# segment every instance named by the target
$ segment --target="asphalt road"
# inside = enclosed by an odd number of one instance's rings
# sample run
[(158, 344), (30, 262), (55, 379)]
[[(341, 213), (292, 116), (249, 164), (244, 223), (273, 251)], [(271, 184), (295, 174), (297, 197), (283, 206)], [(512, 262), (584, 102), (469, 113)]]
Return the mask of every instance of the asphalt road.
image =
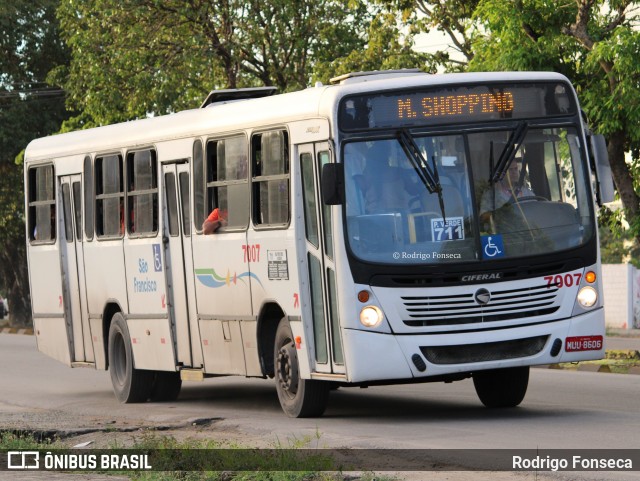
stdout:
[[(37, 352), (33, 336), (0, 334), (0, 428), (52, 430), (154, 427), (159, 428), (189, 426), (206, 418), (208, 436), (237, 440), (244, 445), (265, 447), (284, 446), (308, 438), (311, 447), (388, 448), (407, 449), (577, 449), (595, 448), (620, 449), (640, 449), (640, 376), (541, 369), (532, 369), (527, 397), (519, 408), (508, 410), (487, 410), (478, 401), (471, 380), (447, 384), (421, 384), (401, 386), (373, 387), (368, 389), (344, 388), (332, 393), (329, 406), (324, 417), (317, 419), (289, 419), (281, 412), (272, 380), (259, 380), (234, 377), (209, 379), (201, 383), (185, 383), (179, 400), (173, 403), (126, 405), (118, 404), (112, 392), (108, 373), (89, 369), (71, 369)], [(569, 478), (556, 474), (557, 479), (582, 479), (623, 480), (640, 479), (640, 470), (632, 473), (579, 473)]]

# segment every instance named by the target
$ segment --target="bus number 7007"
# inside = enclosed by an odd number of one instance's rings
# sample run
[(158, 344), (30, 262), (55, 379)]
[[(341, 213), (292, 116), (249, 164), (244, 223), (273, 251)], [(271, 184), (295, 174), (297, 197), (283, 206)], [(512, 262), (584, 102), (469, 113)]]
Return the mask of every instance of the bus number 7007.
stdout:
[(557, 286), (559, 288), (566, 287), (570, 287), (574, 285), (578, 285), (583, 274), (577, 273), (560, 275), (550, 276), (545, 276), (544, 278), (547, 282), (547, 289), (553, 286)]
[(259, 262), (260, 258), (260, 244), (247, 245), (245, 243), (242, 247), (244, 258), (244, 263), (251, 262)]

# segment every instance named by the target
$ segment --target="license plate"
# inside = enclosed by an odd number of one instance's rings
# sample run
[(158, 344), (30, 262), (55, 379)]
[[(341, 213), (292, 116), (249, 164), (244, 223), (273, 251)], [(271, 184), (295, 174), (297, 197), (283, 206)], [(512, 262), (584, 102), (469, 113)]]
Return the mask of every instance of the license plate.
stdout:
[(601, 350), (603, 346), (603, 336), (579, 336), (577, 337), (570, 337), (566, 338), (565, 345), (565, 351), (568, 352), (589, 351), (596, 350)]

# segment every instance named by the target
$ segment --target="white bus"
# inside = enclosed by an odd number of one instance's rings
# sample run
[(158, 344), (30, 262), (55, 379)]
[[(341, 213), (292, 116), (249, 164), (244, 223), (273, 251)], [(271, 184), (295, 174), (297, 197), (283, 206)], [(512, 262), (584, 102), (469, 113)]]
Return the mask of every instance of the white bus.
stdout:
[[(604, 140), (586, 129), (573, 87), (565, 77), (552, 73), (490, 73), (429, 75), (413, 71), (352, 73), (298, 92), (272, 96), (272, 88), (212, 92), (200, 109), (43, 138), (30, 143), (24, 156), (26, 228), (33, 321), (38, 350), (70, 366), (109, 370), (117, 399), (124, 402), (176, 400), (183, 381), (230, 374), (275, 379), (277, 395), (287, 416), (319, 416), (324, 412), (332, 387), (472, 379), (481, 402), (490, 407), (518, 406), (527, 391), (529, 366), (602, 358), (604, 323), (595, 201), (609, 201), (613, 194)], [(203, 222), (214, 211), (222, 226), (212, 235), (203, 235)]]

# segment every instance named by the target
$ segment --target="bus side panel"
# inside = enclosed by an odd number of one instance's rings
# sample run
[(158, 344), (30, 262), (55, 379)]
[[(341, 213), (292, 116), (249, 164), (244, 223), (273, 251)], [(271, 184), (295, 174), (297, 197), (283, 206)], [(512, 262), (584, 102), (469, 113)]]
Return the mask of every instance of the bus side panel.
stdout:
[(206, 373), (227, 374), (230, 365), (243, 370), (237, 374), (245, 374), (243, 342), (239, 321), (252, 319), (250, 272), (246, 255), (246, 232), (222, 232), (210, 235), (192, 235), (193, 260), (196, 298), (205, 369)]
[(34, 327), (38, 350), (49, 356), (70, 366), (72, 361), (71, 357), (67, 323), (64, 317), (64, 309), (59, 252), (56, 243), (51, 245), (33, 245), (28, 247), (30, 281), (31, 285), (31, 297)]
[(127, 319), (127, 325), (131, 338), (131, 343), (134, 360), (134, 366), (138, 369), (158, 370), (169, 371), (175, 371), (176, 365), (173, 347), (171, 330), (168, 319)]
[(257, 327), (257, 320), (243, 320), (240, 324), (244, 348), (244, 359), (246, 367), (246, 376), (256, 376), (260, 377), (263, 375), (258, 352)]
[(34, 317), (33, 321), (34, 329), (36, 336), (38, 350), (44, 354), (65, 364), (71, 366), (70, 348), (68, 339), (66, 321), (64, 318), (40, 318)]
[[(287, 230), (249, 231), (249, 247), (259, 246), (259, 255), (252, 256), (250, 265), (254, 312), (259, 312), (265, 303), (274, 302), (279, 305), (286, 317), (299, 319), (302, 309), (301, 305), (303, 297), (300, 291), (300, 285), (298, 279), (298, 268), (296, 257), (295, 231), (292, 224)], [(290, 322), (294, 336), (298, 335), (305, 341), (300, 345), (298, 358), (300, 373), (303, 379), (308, 379), (310, 375), (310, 368), (306, 349), (313, 349), (307, 344), (306, 339), (314, 339), (308, 333), (304, 334), (296, 328), (302, 323)]]
[(208, 366), (214, 366), (215, 373), (220, 374), (229, 374), (246, 375), (240, 321), (200, 320), (200, 326), (201, 334), (206, 343), (204, 346), (205, 358), (205, 364), (209, 373)]
[(166, 289), (160, 237), (155, 238), (129, 239), (125, 240), (126, 278), (126, 283), (129, 306), (128, 312), (132, 316), (139, 315), (159, 317), (167, 317)]
[[(91, 242), (86, 242), (84, 246), (85, 254), (86, 283), (88, 287), (88, 305), (91, 318), (102, 317), (106, 305), (110, 302), (115, 302), (124, 313), (128, 312), (128, 307), (124, 261), (123, 244), (122, 239), (99, 241), (95, 239)], [(104, 320), (109, 324), (111, 319)]]

